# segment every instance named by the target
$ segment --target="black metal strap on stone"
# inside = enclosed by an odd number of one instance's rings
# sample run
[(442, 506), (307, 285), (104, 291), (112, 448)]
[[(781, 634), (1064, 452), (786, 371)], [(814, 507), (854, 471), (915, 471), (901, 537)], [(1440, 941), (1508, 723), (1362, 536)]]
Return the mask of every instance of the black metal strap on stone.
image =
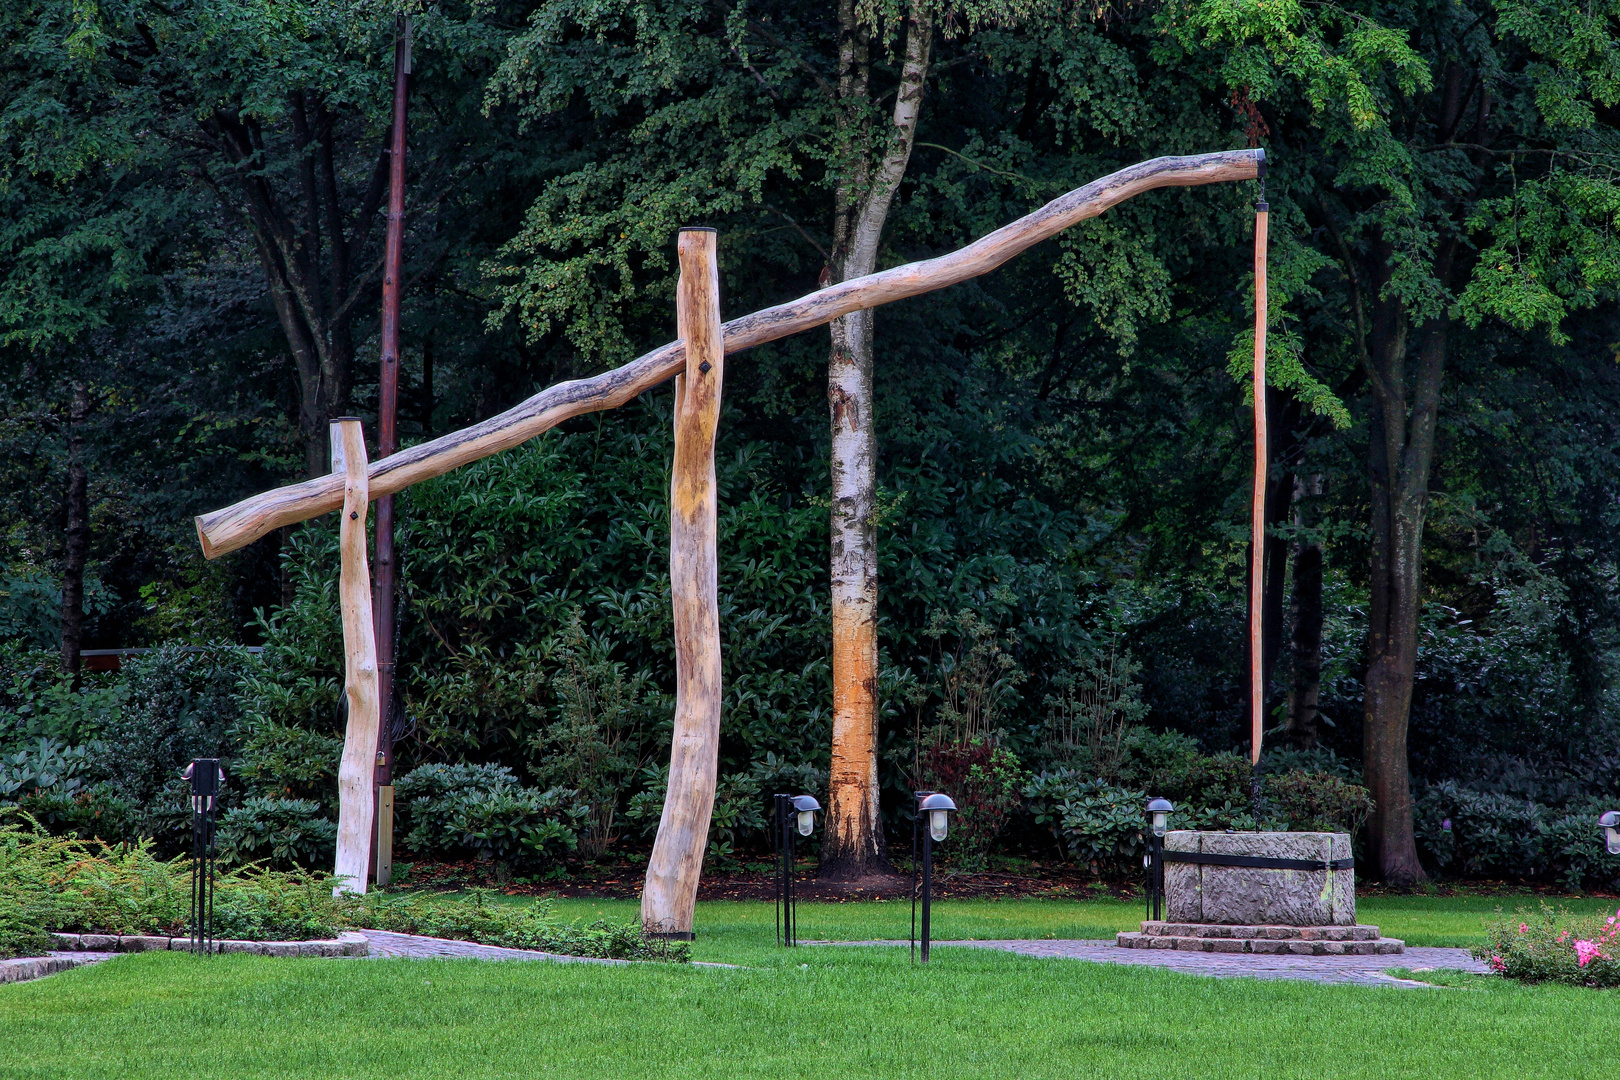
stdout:
[(1167, 862), (1191, 863), (1207, 865), (1316, 871), (1333, 871), (1354, 869), (1354, 860), (1349, 858), (1334, 860), (1317, 860), (1221, 854), (1164, 850), (1161, 858)]

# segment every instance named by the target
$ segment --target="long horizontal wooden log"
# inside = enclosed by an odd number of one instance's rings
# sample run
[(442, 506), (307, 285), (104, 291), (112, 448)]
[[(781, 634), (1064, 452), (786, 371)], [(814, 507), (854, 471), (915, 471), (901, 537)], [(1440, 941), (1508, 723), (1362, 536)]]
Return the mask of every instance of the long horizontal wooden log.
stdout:
[[(1245, 150), (1147, 160), (1093, 181), (957, 251), (833, 285), (790, 302), (758, 311), (723, 325), (724, 351), (729, 355), (817, 327), (850, 312), (928, 293), (990, 272), (1031, 247), (1138, 194), (1163, 187), (1192, 186), (1256, 178), (1264, 151)], [(369, 484), (371, 498), (394, 494), (414, 484), (523, 443), (573, 416), (614, 408), (685, 370), (685, 344), (679, 340), (662, 346), (608, 373), (557, 384), (494, 417), (370, 463)], [(343, 478), (329, 475), (266, 492), (195, 519), (203, 554), (211, 559), (244, 546), (275, 529), (339, 509), (343, 502)]]

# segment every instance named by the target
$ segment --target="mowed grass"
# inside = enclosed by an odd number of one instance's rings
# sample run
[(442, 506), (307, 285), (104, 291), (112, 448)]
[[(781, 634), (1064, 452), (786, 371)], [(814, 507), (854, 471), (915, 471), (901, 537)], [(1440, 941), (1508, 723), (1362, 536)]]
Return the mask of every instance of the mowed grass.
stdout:
[[(167, 953), (133, 955), (32, 983), (0, 987), (0, 1077), (290, 1077), (621, 1077), (922, 1078), (988, 1077), (1227, 1078), (1613, 1078), (1620, 1050), (1616, 994), (1473, 979), (1429, 991), (1210, 978), (958, 949), (939, 949), (928, 968), (913, 968), (904, 948), (774, 948), (770, 904), (700, 904), (698, 957), (745, 964), (739, 968), (384, 960), (284, 960), (239, 956), (202, 959)], [(1134, 905), (1104, 901), (953, 901), (937, 906), (941, 937), (1098, 937), (1138, 919)], [(803, 904), (799, 921), (806, 937), (898, 938), (909, 926), (909, 904)], [(1450, 898), (1368, 902), (1434, 935), (1471, 933), (1496, 904), (1464, 904), (1451, 924), (1442, 917)], [(573, 900), (557, 905), (568, 918), (625, 917), (634, 903)]]
[[(933, 905), (933, 939), (1107, 939), (1122, 930), (1137, 930), (1145, 912), (1140, 902), (1108, 899), (1068, 900), (946, 900)], [(1411, 945), (1467, 948), (1484, 942), (1484, 923), (1495, 918), (1498, 909), (1510, 914), (1518, 908), (1536, 909), (1542, 898), (1529, 894), (1441, 896), (1367, 896), (1358, 900), (1358, 920), (1379, 926), (1385, 936), (1399, 938)], [(905, 939), (910, 931), (911, 907), (907, 901), (798, 904), (799, 937), (804, 940), (855, 941)], [(694, 952), (696, 959), (734, 960), (774, 940), (774, 908), (770, 903), (719, 901), (699, 904), (695, 921), (698, 937)], [(640, 910), (635, 900), (559, 899), (552, 901), (561, 917), (588, 922), (598, 919), (633, 920)], [(1583, 915), (1620, 906), (1616, 900), (1580, 898), (1556, 901)]]

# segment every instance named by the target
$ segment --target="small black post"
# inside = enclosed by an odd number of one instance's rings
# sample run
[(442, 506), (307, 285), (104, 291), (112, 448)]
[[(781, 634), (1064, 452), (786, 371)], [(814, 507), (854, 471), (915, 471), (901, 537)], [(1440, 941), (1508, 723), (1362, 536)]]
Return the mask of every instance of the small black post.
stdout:
[(213, 934), (215, 821), (218, 797), (225, 777), (217, 759), (194, 759), (181, 774), (190, 781), (193, 836), (190, 925), (190, 946), (193, 953), (211, 954), (213, 950)]
[(931, 831), (925, 830), (922, 839), (923, 850), (922, 865), (922, 907), (921, 930), (921, 962), (926, 965), (929, 960), (931, 929), (931, 892), (932, 848), (933, 844)]
[(919, 829), (921, 817), (921, 803), (933, 792), (920, 790), (914, 792), (915, 800), (912, 827), (911, 867), (913, 875), (911, 894), (911, 930), (910, 941), (912, 962), (916, 963), (917, 919), (918, 879), (919, 864), (918, 859)]

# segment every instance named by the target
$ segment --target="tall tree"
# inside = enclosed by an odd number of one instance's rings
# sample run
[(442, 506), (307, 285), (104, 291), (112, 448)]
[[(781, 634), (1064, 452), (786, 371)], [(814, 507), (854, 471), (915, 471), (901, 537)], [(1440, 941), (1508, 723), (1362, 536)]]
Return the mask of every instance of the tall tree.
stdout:
[(1378, 875), (1391, 884), (1408, 884), (1425, 876), (1414, 843), (1407, 736), (1420, 635), (1423, 543), (1444, 377), (1460, 319), (1556, 328), (1568, 309), (1594, 302), (1618, 282), (1610, 222), (1617, 197), (1605, 180), (1620, 88), (1615, 3), (1579, 8), (1561, 4), (1483, 0), (1457, 4), (1418, 0), (1394, 7), (1355, 5), (1318, 11), (1293, 3), (1266, 12), (1223, 0), (1198, 6), (1189, 25), (1212, 41), (1235, 45), (1223, 62), (1226, 80), (1271, 108), (1284, 190), (1308, 215), (1324, 252), (1342, 266), (1349, 331), (1366, 378), (1367, 470), (1371, 491), (1370, 609), (1363, 714), (1363, 761), (1367, 783), (1378, 805), (1368, 829)]
[[(824, 878), (858, 878), (884, 867), (878, 772), (878, 649), (877, 456), (873, 366), (873, 311), (863, 310), (833, 322), (827, 386), (830, 418), (830, 520), (833, 712), (827, 827), (819, 869)], [(903, 60), (887, 125), (875, 117), (871, 61), (872, 31), (853, 0), (840, 0), (837, 91), (840, 114), (837, 135), (843, 158), (833, 193), (833, 241), (827, 279), (843, 281), (873, 273), (891, 206), (909, 164), (916, 137), (933, 44), (933, 14), (924, 1), (912, 4), (904, 23)]]

